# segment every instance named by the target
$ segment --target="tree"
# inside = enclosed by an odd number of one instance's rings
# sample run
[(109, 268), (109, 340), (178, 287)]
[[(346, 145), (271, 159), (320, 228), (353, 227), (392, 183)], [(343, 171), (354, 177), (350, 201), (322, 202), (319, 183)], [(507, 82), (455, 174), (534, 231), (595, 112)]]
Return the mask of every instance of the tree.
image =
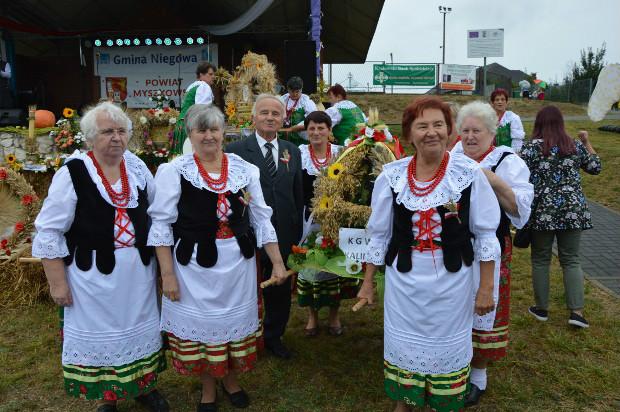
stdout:
[(595, 85), (600, 72), (605, 65), (604, 58), (606, 51), (606, 43), (603, 41), (602, 47), (594, 52), (590, 46), (587, 50), (582, 48), (579, 64), (574, 63), (572, 69), (572, 80), (593, 79), (594, 85)]

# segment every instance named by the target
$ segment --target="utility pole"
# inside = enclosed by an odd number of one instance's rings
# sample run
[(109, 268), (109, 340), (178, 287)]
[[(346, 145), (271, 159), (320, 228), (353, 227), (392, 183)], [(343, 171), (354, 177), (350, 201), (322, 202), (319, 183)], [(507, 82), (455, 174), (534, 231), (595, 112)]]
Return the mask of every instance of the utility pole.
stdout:
[(442, 64), (445, 64), (445, 33), (446, 15), (452, 11), (452, 7), (439, 6), (439, 12), (443, 14), (443, 33), (442, 54)]

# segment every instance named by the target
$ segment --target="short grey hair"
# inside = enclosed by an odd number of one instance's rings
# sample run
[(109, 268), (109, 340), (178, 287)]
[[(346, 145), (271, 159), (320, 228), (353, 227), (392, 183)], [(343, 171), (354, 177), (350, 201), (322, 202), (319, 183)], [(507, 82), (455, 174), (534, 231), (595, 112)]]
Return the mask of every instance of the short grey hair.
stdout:
[(210, 104), (193, 104), (186, 113), (184, 118), (185, 126), (185, 131), (189, 137), (191, 130), (204, 130), (214, 128), (224, 129), (225, 121), (224, 115), (217, 106)]
[(495, 136), (497, 129), (497, 114), (490, 104), (480, 101), (475, 101), (465, 105), (459, 110), (456, 121), (457, 132), (461, 133), (462, 125), (465, 119), (471, 117), (479, 119), (490, 133)]
[(132, 121), (120, 107), (110, 102), (106, 101), (99, 103), (93, 107), (89, 108), (80, 120), (80, 128), (88, 143), (90, 144), (99, 131), (97, 125), (97, 118), (100, 116), (105, 116), (115, 123), (126, 127), (129, 140), (131, 137), (132, 125)]
[(252, 108), (252, 115), (254, 116), (256, 113), (256, 108), (259, 102), (263, 100), (270, 99), (272, 99), (278, 101), (282, 109), (282, 116), (284, 119), (286, 109), (283, 102), (281, 98), (275, 95), (267, 93), (262, 93), (257, 96), (257, 97)]

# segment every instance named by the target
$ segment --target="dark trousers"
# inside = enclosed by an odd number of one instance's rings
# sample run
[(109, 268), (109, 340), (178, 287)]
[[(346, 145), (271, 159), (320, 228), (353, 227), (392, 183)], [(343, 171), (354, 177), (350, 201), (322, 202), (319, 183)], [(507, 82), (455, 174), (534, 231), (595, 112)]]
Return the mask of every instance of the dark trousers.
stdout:
[[(263, 295), (265, 311), (264, 324), (264, 338), (267, 345), (272, 341), (279, 340), (284, 334), (289, 318), (291, 306), (291, 277), (288, 277), (286, 281), (281, 285), (274, 285), (263, 289)], [(266, 253), (261, 249), (261, 268), (263, 281), (271, 278), (272, 265)], [(286, 257), (283, 258), (286, 263)]]

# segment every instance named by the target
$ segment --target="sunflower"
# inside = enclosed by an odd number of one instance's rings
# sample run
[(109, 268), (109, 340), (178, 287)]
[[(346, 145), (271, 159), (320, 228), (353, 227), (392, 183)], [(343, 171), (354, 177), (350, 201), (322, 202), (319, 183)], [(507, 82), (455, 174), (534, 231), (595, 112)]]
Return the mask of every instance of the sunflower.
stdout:
[(343, 164), (339, 162), (336, 162), (329, 166), (328, 169), (327, 174), (328, 172), (328, 177), (332, 179), (338, 179), (345, 168)]
[(74, 109), (68, 108), (64, 108), (63, 112), (63, 116), (66, 118), (71, 118), (73, 117), (75, 112)]
[(12, 165), (17, 161), (16, 156), (13, 154), (8, 154), (5, 156), (5, 160), (7, 164)]
[(323, 210), (331, 208), (333, 205), (333, 201), (330, 197), (326, 196), (322, 196), (320, 200), (319, 207), (319, 209)]

